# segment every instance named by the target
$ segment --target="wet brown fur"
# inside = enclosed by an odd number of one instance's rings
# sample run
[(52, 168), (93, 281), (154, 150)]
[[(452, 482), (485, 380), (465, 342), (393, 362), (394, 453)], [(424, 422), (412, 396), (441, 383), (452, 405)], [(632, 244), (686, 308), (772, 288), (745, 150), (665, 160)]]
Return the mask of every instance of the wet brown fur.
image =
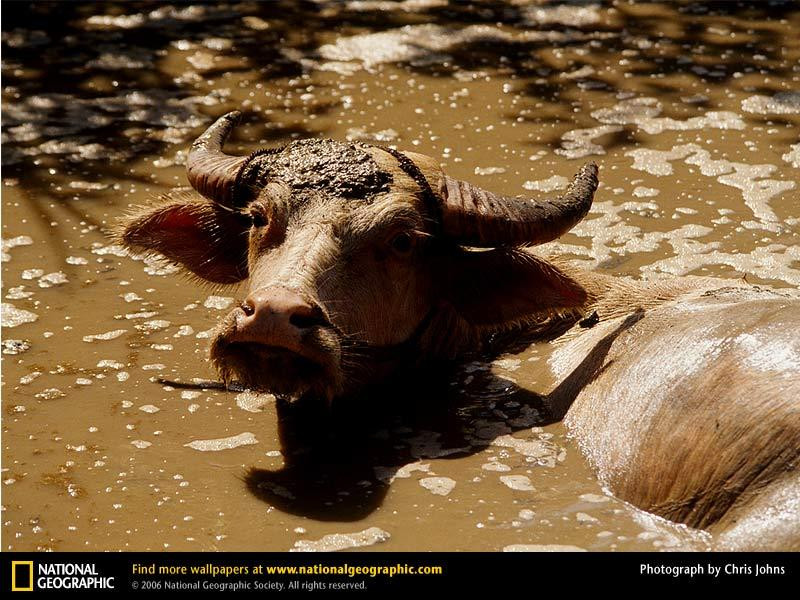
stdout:
[[(789, 347), (800, 356), (800, 343), (794, 340), (800, 327), (800, 296), (745, 286), (731, 287), (710, 279), (669, 280), (652, 286), (632, 284), (635, 301), (616, 304), (618, 313), (596, 332), (571, 332), (551, 360), (562, 374), (572, 368), (583, 371), (574, 389), (560, 389), (564, 397), (552, 399), (567, 409), (565, 422), (604, 484), (620, 497), (644, 509), (674, 521), (722, 533), (766, 508), (759, 503), (763, 492), (779, 482), (794, 489), (794, 505), (770, 505), (768, 509), (780, 514), (767, 526), (761, 522), (766, 541), (741, 536), (727, 548), (754, 548), (772, 538), (783, 540), (777, 546), (783, 549), (800, 549), (800, 394), (800, 365), (783, 364), (780, 359)], [(619, 328), (625, 314), (637, 310), (640, 316), (626, 327)], [(752, 338), (768, 340), (751, 351), (741, 342)], [(600, 347), (593, 360), (574, 365), (577, 358), (589, 356)], [(612, 288), (610, 299), (618, 289), (615, 283), (603, 278)], [(602, 307), (607, 301), (602, 295), (594, 304)]]

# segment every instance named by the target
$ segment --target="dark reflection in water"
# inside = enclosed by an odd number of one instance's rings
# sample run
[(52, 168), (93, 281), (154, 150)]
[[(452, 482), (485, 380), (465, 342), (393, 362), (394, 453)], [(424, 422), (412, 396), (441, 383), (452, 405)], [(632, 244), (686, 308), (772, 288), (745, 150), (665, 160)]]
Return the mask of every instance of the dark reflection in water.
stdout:
[(430, 371), (393, 381), (365, 392), (362, 396), (337, 402), (332, 409), (319, 403), (308, 401), (278, 404), (279, 432), (285, 466), (279, 470), (251, 469), (244, 478), (248, 489), (258, 497), (283, 511), (322, 520), (355, 521), (368, 516), (382, 503), (392, 478), (400, 467), (419, 460), (438, 457), (455, 458), (473, 454), (488, 446), (497, 435), (547, 423), (546, 410), (541, 397), (482, 371), (470, 387), (515, 390), (510, 394), (491, 400), (456, 390), (450, 373)]
[(467, 390), (459, 386), (453, 369), (437, 367), (404, 374), (355, 398), (341, 400), (330, 409), (324, 402), (304, 401), (278, 404), (279, 432), (285, 466), (279, 470), (250, 469), (244, 482), (253, 494), (283, 511), (320, 520), (353, 521), (364, 519), (382, 503), (392, 478), (400, 468), (421, 459), (461, 457), (481, 452), (499, 436), (553, 423), (562, 418), (581, 390), (601, 372), (613, 340), (645, 315), (640, 309), (596, 344), (583, 361), (552, 392), (543, 396), (494, 375), (486, 368), (477, 371)]

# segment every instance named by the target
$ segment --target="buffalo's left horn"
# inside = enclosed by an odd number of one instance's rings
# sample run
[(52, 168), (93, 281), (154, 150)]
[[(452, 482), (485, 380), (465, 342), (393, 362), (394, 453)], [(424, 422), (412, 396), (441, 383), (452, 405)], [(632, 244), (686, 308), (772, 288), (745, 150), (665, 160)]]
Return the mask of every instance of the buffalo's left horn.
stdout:
[(598, 183), (596, 163), (587, 163), (577, 173), (564, 195), (554, 200), (537, 201), (524, 198), (499, 196), (468, 183), (445, 176), (442, 186), (442, 225), (444, 235), (464, 245), (479, 247), (491, 247), (540, 244), (556, 239), (577, 224), (589, 211)]
[(230, 207), (233, 197), (235, 180), (239, 170), (247, 158), (228, 155), (221, 151), (226, 140), (241, 117), (241, 113), (233, 110), (216, 120), (192, 145), (187, 158), (187, 177), (191, 186), (201, 194), (210, 200)]

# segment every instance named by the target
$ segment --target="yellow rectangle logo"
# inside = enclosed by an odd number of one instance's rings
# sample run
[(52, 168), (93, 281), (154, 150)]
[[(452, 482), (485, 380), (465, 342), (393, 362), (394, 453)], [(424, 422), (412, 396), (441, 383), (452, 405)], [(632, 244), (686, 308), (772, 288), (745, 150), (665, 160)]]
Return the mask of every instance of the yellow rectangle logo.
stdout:
[[(11, 587), (11, 591), (33, 591), (33, 583), (34, 579), (33, 568), (33, 561), (12, 561), (11, 564), (12, 568)], [(25, 568), (27, 566), (27, 573), (26, 575)]]

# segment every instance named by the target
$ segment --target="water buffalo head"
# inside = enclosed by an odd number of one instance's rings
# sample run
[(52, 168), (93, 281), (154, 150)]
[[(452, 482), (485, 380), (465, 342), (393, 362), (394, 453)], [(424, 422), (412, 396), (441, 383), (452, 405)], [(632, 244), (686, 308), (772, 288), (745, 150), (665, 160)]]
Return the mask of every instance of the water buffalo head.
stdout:
[(121, 228), (121, 241), (132, 250), (158, 253), (208, 282), (227, 284), (247, 281), (247, 296), (221, 323), (211, 347), (211, 359), (223, 378), (292, 398), (310, 393), (332, 399), (380, 376), (402, 357), (450, 359), (476, 349), (487, 335), (583, 305), (587, 296), (582, 287), (552, 265), (521, 248), (554, 240), (575, 225), (589, 210), (597, 183), (597, 166), (584, 165), (562, 197), (547, 202), (499, 196), (447, 176), (433, 159), (419, 154), (361, 144), (309, 139), (242, 157), (225, 154), (221, 148), (240, 116), (234, 112), (221, 117), (193, 144), (187, 160), (188, 179), (196, 194), (167, 194), (160, 202), (127, 216)]

